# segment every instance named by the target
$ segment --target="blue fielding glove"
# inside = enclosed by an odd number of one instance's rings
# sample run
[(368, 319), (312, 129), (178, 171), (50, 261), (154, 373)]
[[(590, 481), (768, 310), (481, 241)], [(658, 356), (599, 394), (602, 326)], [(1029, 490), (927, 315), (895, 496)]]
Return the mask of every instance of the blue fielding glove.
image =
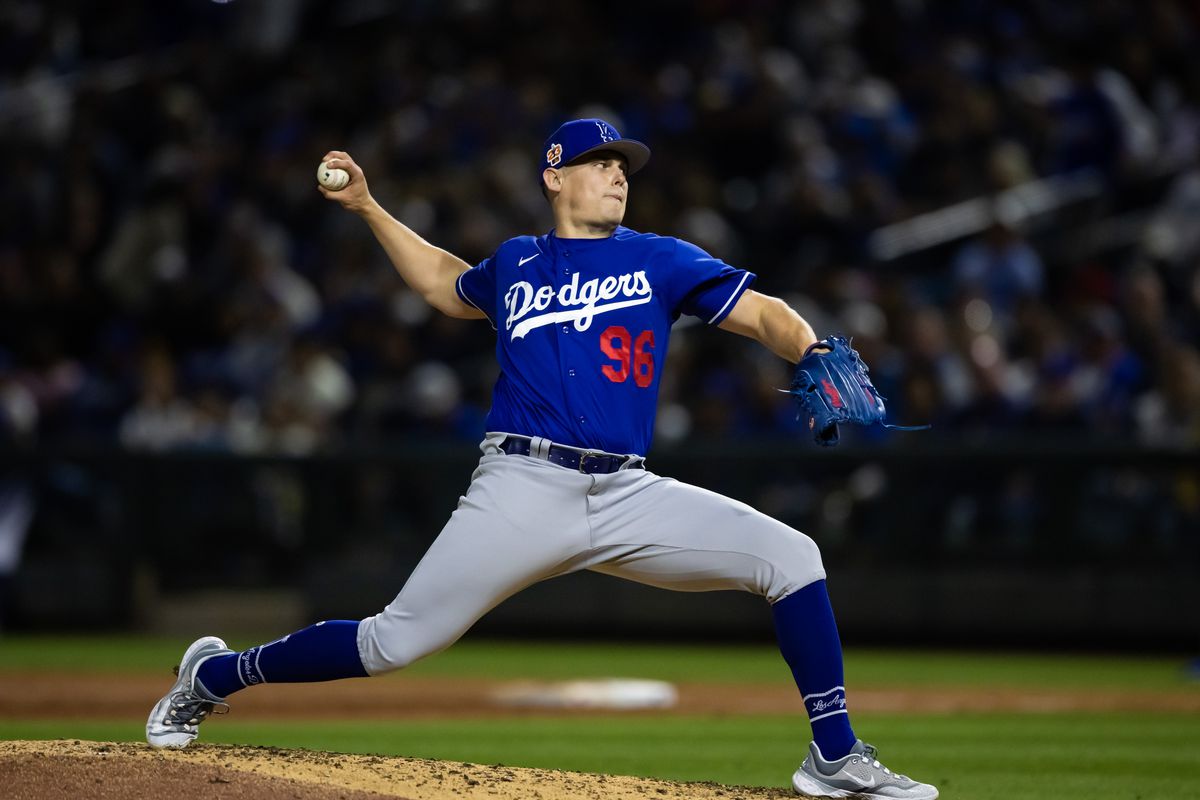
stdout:
[(884, 400), (870, 381), (868, 368), (846, 338), (837, 335), (810, 345), (796, 366), (791, 387), (787, 392), (795, 397), (798, 408), (797, 420), (807, 417), (816, 442), (823, 446), (835, 446), (839, 441), (839, 424), (850, 422), (865, 425), (879, 423), (890, 429), (905, 430), (924, 430), (931, 426), (898, 426), (885, 423), (886, 411)]

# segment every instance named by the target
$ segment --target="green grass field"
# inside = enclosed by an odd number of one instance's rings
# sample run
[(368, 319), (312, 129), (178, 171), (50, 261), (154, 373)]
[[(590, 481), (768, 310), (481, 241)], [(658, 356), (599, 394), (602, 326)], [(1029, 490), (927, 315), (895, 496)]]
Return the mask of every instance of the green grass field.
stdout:
[[(806, 721), (788, 716), (619, 716), (610, 715), (440, 721), (257, 723), (230, 718), (205, 726), (204, 741), (399, 755), (765, 786), (785, 786), (808, 740)], [(1186, 798), (1200, 796), (1199, 767), (1200, 714), (1146, 713), (1134, 708), (1122, 713), (855, 714), (857, 733), (880, 746), (888, 765), (940, 786), (944, 797), (965, 800), (1067, 798)], [(495, 643), (467, 641), (410, 669), (409, 675), (547, 679), (612, 675), (694, 681), (778, 683), (789, 676), (772, 647), (681, 647), (595, 644)], [(1200, 694), (1200, 685), (1185, 674), (1184, 659), (850, 650), (846, 670), (852, 703), (854, 687), (934, 687), (1077, 689)], [(164, 672), (187, 642), (144, 639), (11, 637), (0, 640), (0, 681), (5, 670)], [(143, 719), (66, 722), (0, 719), (0, 739), (60, 738), (139, 741)]]

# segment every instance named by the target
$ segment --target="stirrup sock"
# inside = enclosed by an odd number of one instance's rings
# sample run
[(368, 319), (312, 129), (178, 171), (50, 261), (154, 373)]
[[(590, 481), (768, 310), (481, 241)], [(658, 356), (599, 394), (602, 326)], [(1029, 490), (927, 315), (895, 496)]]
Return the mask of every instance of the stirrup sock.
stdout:
[(790, 668), (805, 704), (815, 742), (825, 760), (836, 760), (849, 753), (856, 742), (847, 711), (841, 642), (824, 580), (819, 580), (777, 601), (772, 607), (780, 652)]
[(210, 658), (202, 664), (197, 673), (196, 681), (202, 694), (221, 699), (250, 686), (268, 682), (277, 683), (317, 682), (353, 677), (364, 677), (368, 675), (361, 662), (357, 644), (358, 621), (335, 620), (321, 622), (272, 642), (254, 647), (239, 653)]

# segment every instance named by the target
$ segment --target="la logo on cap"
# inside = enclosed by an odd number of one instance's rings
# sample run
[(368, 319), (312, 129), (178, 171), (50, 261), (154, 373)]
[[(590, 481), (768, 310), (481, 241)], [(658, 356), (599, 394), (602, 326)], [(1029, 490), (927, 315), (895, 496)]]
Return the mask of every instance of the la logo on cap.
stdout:
[[(541, 162), (541, 169), (564, 167), (575, 163), (583, 157), (601, 150), (615, 152), (626, 158), (627, 174), (631, 175), (645, 165), (650, 156), (649, 147), (635, 140), (622, 138), (618, 130), (602, 119), (587, 118), (566, 121), (544, 141), (544, 158)], [(539, 170), (538, 182), (543, 181)]]

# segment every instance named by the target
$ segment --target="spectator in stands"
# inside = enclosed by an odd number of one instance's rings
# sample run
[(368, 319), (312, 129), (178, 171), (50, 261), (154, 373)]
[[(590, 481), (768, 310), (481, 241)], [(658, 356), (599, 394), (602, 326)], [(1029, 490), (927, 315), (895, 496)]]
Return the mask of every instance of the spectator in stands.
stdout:
[(1177, 448), (1194, 448), (1200, 445), (1200, 351), (1190, 345), (1179, 343), (1169, 346), (1161, 361), (1163, 374), (1157, 388), (1141, 396), (1136, 404), (1135, 415), (1139, 437), (1145, 443)]
[(1023, 299), (1040, 297), (1044, 288), (1044, 267), (1038, 254), (1021, 235), (1015, 223), (1004, 219), (999, 213), (993, 223), (982, 236), (965, 244), (955, 255), (952, 266), (956, 286), (961, 296), (977, 297), (987, 302), (1000, 321), (1010, 320), (1018, 305)]
[(199, 420), (191, 402), (180, 394), (177, 383), (176, 368), (172, 355), (162, 342), (149, 344), (142, 356), (140, 372), (140, 387), (137, 402), (121, 419), (119, 427), (119, 441), (127, 448), (140, 450), (163, 450), (189, 446), (197, 440)]

